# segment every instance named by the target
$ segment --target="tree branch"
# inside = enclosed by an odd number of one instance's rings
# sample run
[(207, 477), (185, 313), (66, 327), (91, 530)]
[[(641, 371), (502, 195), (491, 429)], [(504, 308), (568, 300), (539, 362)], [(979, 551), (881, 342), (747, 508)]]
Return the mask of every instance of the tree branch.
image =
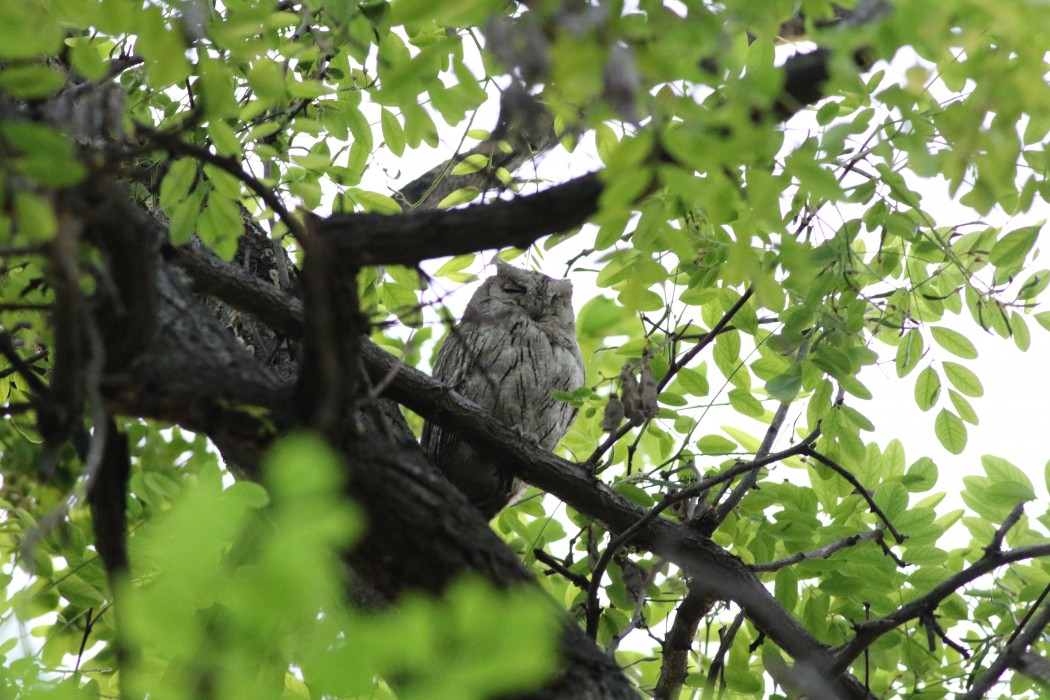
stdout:
[(393, 216), (370, 213), (332, 216), (318, 223), (315, 230), (320, 235), (328, 238), (333, 253), (357, 266), (397, 264), (412, 267), (424, 260), (510, 246), (526, 248), (541, 237), (581, 226), (597, 209), (602, 186), (598, 173), (591, 173), (538, 193), (453, 210), (433, 211), (424, 210)]
[(857, 494), (865, 500), (870, 510), (882, 520), (887, 529), (894, 538), (898, 544), (903, 543), (906, 537), (897, 531), (890, 520), (874, 501), (870, 493), (857, 479), (853, 474), (833, 460), (816, 451), (811, 445), (806, 447), (804, 454), (815, 459), (838, 474), (853, 486)]
[(1039, 613), (1024, 627), (1023, 631), (1007, 644), (985, 672), (964, 695), (960, 696), (959, 700), (980, 700), (998, 681), (1007, 668), (1016, 666), (1025, 652), (1038, 638), (1050, 623), (1050, 604), (1044, 604)]
[(677, 608), (673, 624), (663, 643), (660, 675), (653, 694), (654, 700), (677, 700), (687, 677), (689, 656), (699, 623), (710, 611), (714, 602), (690, 584), (686, 595)]
[(755, 572), (773, 572), (801, 562), (827, 558), (844, 549), (855, 546), (864, 541), (881, 539), (882, 535), (881, 530), (876, 529), (852, 535), (814, 550), (800, 552), (781, 559), (766, 563), (751, 565), (751, 570)]
[(988, 552), (972, 565), (944, 580), (927, 593), (904, 605), (897, 610), (879, 619), (862, 623), (856, 626), (857, 636), (837, 653), (833, 671), (845, 670), (866, 649), (884, 634), (910, 620), (932, 611), (946, 598), (965, 585), (1001, 566), (1023, 560), (1050, 556), (1050, 543), (1016, 548), (1007, 552), (996, 551)]

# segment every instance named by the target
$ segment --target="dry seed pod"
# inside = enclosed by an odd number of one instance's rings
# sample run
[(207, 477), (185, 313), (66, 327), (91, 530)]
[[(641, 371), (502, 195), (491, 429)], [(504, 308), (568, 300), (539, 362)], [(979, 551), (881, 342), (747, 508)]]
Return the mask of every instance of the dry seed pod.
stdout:
[(605, 408), (601, 425), (603, 432), (613, 432), (618, 429), (624, 418), (624, 406), (616, 394), (612, 394)]
[(624, 365), (620, 375), (621, 393), (625, 417), (633, 424), (638, 424), (643, 423), (646, 417), (643, 411), (638, 382), (631, 371), (629, 365)]
[(658, 387), (651, 373), (649, 366), (645, 365), (641, 371), (639, 383), (639, 391), (640, 407), (642, 412), (646, 418), (651, 418), (656, 416), (659, 411), (658, 400)]

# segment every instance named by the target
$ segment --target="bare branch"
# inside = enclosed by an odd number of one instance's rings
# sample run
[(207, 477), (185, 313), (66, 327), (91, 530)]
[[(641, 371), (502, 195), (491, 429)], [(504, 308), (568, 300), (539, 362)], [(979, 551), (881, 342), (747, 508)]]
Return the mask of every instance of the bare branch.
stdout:
[[(713, 697), (716, 683), (723, 671), (726, 657), (744, 620), (744, 615), (741, 611), (734, 619), (728, 628), (723, 629), (720, 633), (721, 638), (719, 647), (709, 666), (708, 674), (703, 693), (704, 700), (709, 700)], [(722, 681), (724, 689), (724, 678)]]
[(875, 529), (861, 533), (854, 534), (814, 550), (800, 552), (784, 558), (770, 562), (752, 565), (751, 570), (757, 572), (773, 572), (801, 562), (828, 558), (837, 552), (856, 545), (864, 541), (882, 539), (882, 530)]

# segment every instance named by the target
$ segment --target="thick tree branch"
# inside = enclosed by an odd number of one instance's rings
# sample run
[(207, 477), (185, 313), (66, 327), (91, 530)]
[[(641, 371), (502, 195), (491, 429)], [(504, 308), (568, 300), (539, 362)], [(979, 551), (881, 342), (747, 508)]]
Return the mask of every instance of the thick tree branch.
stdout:
[[(366, 340), (362, 347), (362, 357), (374, 382), (391, 379), (386, 394), (422, 415), (439, 423), (481, 448), (496, 451), (507, 467), (530, 482), (558, 496), (582, 513), (620, 534), (645, 520), (631, 541), (676, 563), (695, 579), (697, 590), (712, 598), (735, 600), (754, 623), (798, 661), (819, 665), (831, 662), (828, 652), (780, 606), (741, 562), (690, 529), (660, 518), (648, 519), (647, 513), (595, 479), (587, 470), (536, 448), (482, 409), (460, 397), (426, 375), (406, 366)], [(228, 288), (233, 298), (246, 299), (244, 281), (231, 282), (228, 287), (220, 284), (219, 277), (198, 262), (187, 263), (190, 270), (204, 270), (212, 289), (219, 293)], [(290, 307), (270, 314), (274, 319), (293, 326), (296, 314)], [(846, 679), (844, 692), (850, 697), (865, 697), (864, 691), (854, 679)], [(754, 468), (756, 464), (745, 464), (740, 469)], [(194, 260), (190, 254), (184, 260)]]
[(526, 248), (542, 236), (571, 229), (581, 225), (596, 211), (602, 187), (598, 174), (591, 173), (538, 193), (454, 210), (416, 212), (393, 216), (374, 214), (334, 215), (317, 224), (315, 232), (330, 239), (333, 253), (357, 266), (395, 264), (414, 266), (423, 260), (511, 246)]

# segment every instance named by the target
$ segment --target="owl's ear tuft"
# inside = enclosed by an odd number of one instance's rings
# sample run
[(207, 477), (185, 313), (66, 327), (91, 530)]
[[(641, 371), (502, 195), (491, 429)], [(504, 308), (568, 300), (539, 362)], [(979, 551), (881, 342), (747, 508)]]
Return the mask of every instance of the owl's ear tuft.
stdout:
[(509, 269), (513, 269), (514, 266), (504, 260), (497, 254), (493, 256), (493, 257), (490, 263), (495, 265), (497, 269), (497, 273), (502, 271), (503, 272)]

